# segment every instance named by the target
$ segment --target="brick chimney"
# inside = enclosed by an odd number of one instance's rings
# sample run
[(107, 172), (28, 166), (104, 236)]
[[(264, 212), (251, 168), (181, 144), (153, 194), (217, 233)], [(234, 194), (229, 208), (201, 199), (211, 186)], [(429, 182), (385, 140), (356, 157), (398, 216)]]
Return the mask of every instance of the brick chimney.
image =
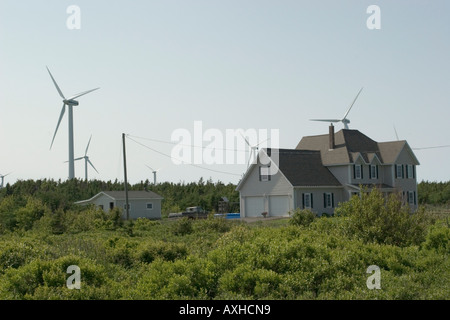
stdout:
[(334, 127), (332, 123), (331, 124), (329, 127), (329, 149), (332, 150), (335, 148), (335, 140)]

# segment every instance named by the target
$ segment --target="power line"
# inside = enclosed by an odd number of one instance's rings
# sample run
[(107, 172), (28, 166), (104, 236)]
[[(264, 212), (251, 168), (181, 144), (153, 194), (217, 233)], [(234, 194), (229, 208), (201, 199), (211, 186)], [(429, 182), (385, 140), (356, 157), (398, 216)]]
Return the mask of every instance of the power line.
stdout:
[(129, 137), (151, 141), (155, 142), (182, 146), (196, 148), (208, 149), (219, 150), (227, 151), (242, 152), (246, 152), (246, 153), (250, 152), (248, 149), (242, 150), (224, 148), (220, 148), (205, 146), (200, 146), (185, 144), (169, 141), (155, 139), (130, 135), (126, 135)]
[[(137, 144), (148, 149), (161, 155), (170, 158), (171, 160), (175, 160), (180, 162), (182, 163), (184, 162), (180, 160), (173, 157), (169, 155), (159, 151), (144, 144), (130, 137), (130, 135), (127, 135), (126, 137)], [(191, 166), (210, 171), (218, 173), (227, 174), (237, 176), (241, 176), (241, 174), (236, 174), (234, 173), (217, 170), (212, 169), (204, 167), (190, 163), (183, 163), (186, 164), (191, 165)]]
[(442, 146), (438, 146), (428, 147), (414, 148), (411, 149), (415, 150), (419, 150), (430, 149), (441, 148), (445, 148), (450, 147), (450, 145), (444, 145)]

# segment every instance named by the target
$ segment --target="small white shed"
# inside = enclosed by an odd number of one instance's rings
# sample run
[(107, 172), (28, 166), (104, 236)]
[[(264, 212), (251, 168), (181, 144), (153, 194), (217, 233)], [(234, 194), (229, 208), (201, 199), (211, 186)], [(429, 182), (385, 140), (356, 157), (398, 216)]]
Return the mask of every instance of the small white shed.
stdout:
[[(161, 219), (161, 202), (163, 197), (151, 191), (128, 191), (129, 209), (129, 215), (130, 219), (144, 218), (155, 219)], [(74, 204), (85, 205), (93, 204), (101, 208), (105, 211), (108, 211), (116, 207), (121, 208), (123, 212), (123, 218), (126, 218), (126, 202), (125, 191), (102, 191), (91, 198), (87, 200), (79, 201)]]

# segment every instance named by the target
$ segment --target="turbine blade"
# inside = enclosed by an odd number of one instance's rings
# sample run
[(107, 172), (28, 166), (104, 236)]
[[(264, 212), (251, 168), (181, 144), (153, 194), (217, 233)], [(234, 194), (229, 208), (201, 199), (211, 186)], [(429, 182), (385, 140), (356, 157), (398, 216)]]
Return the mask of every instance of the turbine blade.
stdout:
[(54, 142), (55, 137), (57, 133), (59, 127), (62, 119), (64, 115), (65, 111), (65, 105), (64, 103), (60, 114), (60, 115), (55, 131), (53, 137), (50, 148), (51, 149)]
[(329, 122), (341, 122), (341, 120), (339, 119), (310, 119), (310, 121), (314, 121)]
[(91, 135), (86, 148), (85, 153), (85, 157), (87, 154), (88, 150), (92, 136), (93, 135)]
[[(80, 158), (75, 158), (74, 161), (76, 161), (84, 159), (84, 157), (78, 157)], [(66, 162), (68, 162), (67, 160)]]
[(239, 131), (240, 134), (243, 138), (249, 147), (252, 147), (248, 140), (247, 139), (242, 133), (243, 132)]
[(48, 67), (46, 65), (46, 67), (51, 78), (60, 96), (65, 100), (66, 100), (66, 99), (63, 94), (55, 80), (52, 75)]
[(346, 118), (350, 111), (357, 99), (363, 89), (364, 88), (361, 88), (355, 98), (347, 111), (344, 116), (342, 120), (346, 119)]
[(397, 140), (399, 140), (399, 139), (396, 128), (395, 129), (395, 125), (393, 126)]
[(154, 169), (147, 165), (144, 166), (147, 166), (150, 170), (154, 171)]
[(68, 100), (76, 99), (77, 98), (87, 94), (96, 90), (100, 89), (101, 88), (96, 88), (94, 89), (93, 89), (77, 94), (67, 99)]
[(88, 158), (87, 161), (97, 173), (99, 173), (92, 163)]

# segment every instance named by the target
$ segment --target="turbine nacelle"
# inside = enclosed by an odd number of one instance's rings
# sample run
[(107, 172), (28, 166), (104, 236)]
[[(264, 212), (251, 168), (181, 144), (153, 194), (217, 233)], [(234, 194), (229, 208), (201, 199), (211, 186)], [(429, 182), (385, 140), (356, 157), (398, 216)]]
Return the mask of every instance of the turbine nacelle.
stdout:
[(79, 104), (79, 102), (75, 100), (63, 100), (64, 104), (67, 105), (74, 106), (78, 106)]

